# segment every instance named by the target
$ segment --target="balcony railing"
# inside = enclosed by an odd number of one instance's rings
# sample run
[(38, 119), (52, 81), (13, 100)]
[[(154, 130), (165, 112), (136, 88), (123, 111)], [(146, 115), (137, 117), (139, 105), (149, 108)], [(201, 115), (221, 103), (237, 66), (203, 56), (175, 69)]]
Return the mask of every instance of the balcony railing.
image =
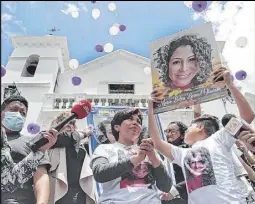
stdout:
[(93, 104), (91, 105), (100, 106), (120, 106), (141, 107), (148, 107), (148, 96), (142, 95), (133, 95), (123, 94), (113, 95), (115, 94), (107, 95), (98, 95), (78, 94), (46, 94), (44, 103), (43, 108), (45, 110), (50, 110), (55, 109), (53, 110), (62, 109), (71, 109), (73, 106), (75, 104), (81, 100), (85, 99), (91, 102)]

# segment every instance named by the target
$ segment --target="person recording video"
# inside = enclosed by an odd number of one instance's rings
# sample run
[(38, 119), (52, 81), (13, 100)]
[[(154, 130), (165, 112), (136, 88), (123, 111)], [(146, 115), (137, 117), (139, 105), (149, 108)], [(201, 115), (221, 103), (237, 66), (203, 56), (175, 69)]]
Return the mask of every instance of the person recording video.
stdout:
[(26, 99), (19, 95), (8, 97), (1, 105), (1, 124), (2, 122), (1, 131), (1, 188), (2, 192), (1, 203), (8, 204), (23, 204), (48, 203), (49, 193), (49, 180), (47, 172), (47, 166), (49, 164), (45, 150), (49, 149), (56, 141), (57, 131), (52, 130), (42, 133), (43, 137), (48, 139), (48, 143), (39, 149), (39, 151), (33, 152), (27, 144), (31, 141), (31, 137), (22, 135), (20, 133), (24, 125), (28, 109), (28, 103)]

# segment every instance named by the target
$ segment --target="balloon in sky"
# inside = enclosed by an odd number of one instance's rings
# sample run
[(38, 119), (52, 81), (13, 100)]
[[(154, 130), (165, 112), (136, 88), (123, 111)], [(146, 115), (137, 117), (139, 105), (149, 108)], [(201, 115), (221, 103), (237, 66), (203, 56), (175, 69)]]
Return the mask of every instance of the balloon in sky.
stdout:
[(71, 59), (69, 62), (69, 66), (71, 69), (75, 69), (78, 68), (79, 64), (78, 60), (74, 59)]
[(237, 72), (236, 72), (235, 76), (237, 80), (240, 80), (241, 81), (246, 79), (247, 75), (246, 71), (242, 70), (241, 70)]
[(114, 11), (116, 10), (116, 4), (114, 3), (109, 3), (108, 5), (108, 9), (113, 12)]
[(106, 43), (104, 46), (104, 51), (108, 53), (112, 52), (114, 48), (112, 43)]
[(207, 7), (207, 1), (193, 1), (192, 3), (192, 7), (194, 11), (199, 12), (200, 12), (204, 11)]
[(125, 31), (126, 30), (126, 26), (122, 24), (122, 25), (119, 26), (119, 30), (121, 31)]
[(248, 41), (246, 37), (240, 37), (236, 40), (235, 44), (236, 42), (236, 44), (239, 48), (243, 48), (247, 45)]
[(77, 76), (73, 76), (75, 77), (72, 77), (72, 83), (75, 87), (76, 86), (80, 85), (82, 80), (81, 79), (81, 78)]
[(99, 44), (95, 46), (95, 50), (98, 52), (103, 52), (104, 50), (104, 49), (103, 45)]
[(71, 14), (73, 18), (78, 18), (79, 16), (79, 12), (77, 11), (73, 11)]
[(96, 8), (92, 10), (92, 16), (95, 20), (99, 18), (100, 16), (100, 10), (97, 8)]
[(109, 33), (114, 36), (118, 34), (119, 32), (119, 27), (116, 25), (115, 25), (111, 26), (111, 28), (109, 29)]

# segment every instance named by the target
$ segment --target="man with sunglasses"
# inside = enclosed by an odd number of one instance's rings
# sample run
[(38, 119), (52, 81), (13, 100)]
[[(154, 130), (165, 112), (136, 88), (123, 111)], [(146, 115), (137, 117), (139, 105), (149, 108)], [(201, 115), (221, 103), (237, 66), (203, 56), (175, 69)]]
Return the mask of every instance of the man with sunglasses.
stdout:
[[(162, 201), (162, 204), (172, 204), (176, 203), (181, 204), (186, 204), (187, 202), (187, 193), (184, 175), (183, 176), (182, 169), (179, 165), (175, 164), (173, 164), (174, 177), (174, 181), (175, 185), (173, 185), (169, 193), (163, 193), (161, 197)], [(187, 127), (183, 122), (179, 121), (172, 121), (174, 122), (170, 122), (166, 129), (164, 131), (166, 138), (168, 143), (181, 147), (186, 148), (189, 146), (184, 143), (184, 136), (187, 129)], [(169, 167), (170, 165), (166, 159), (166, 162)]]

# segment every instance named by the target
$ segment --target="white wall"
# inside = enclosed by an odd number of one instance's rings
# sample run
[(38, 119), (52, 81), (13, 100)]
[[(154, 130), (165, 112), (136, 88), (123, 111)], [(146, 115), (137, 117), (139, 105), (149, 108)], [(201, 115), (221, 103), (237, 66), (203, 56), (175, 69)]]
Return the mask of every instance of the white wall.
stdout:
[[(55, 86), (55, 83), (58, 71), (61, 66), (63, 66), (61, 50), (60, 48), (40, 47), (42, 48), (34, 47), (21, 47), (15, 48), (12, 53), (6, 66), (7, 71), (5, 77), (2, 78), (2, 84), (1, 88), (2, 92), (1, 97), (3, 96), (4, 92), (4, 87), (15, 82), (16, 85), (22, 96), (23, 96), (29, 101), (29, 105), (26, 123), (21, 133), (28, 134), (27, 129), (27, 125), (32, 122), (36, 122), (43, 105), (43, 101), (45, 93), (52, 93)], [(39, 61), (34, 77), (22, 77), (21, 74), (26, 63), (28, 56), (35, 54), (40, 55)]]
[[(57, 89), (56, 88), (56, 93), (78, 93), (97, 94), (101, 95), (108, 94), (108, 84), (113, 83), (135, 83), (135, 94), (144, 95), (149, 95), (152, 89), (151, 75), (145, 75), (143, 68), (145, 67), (140, 64), (133, 62), (133, 60), (128, 60), (124, 58), (116, 58), (112, 63), (108, 64), (104, 64), (103, 66), (91, 67), (89, 69), (81, 70), (79, 69), (72, 72), (65, 73), (60, 76), (59, 81), (59, 85)], [(82, 78), (82, 83), (77, 87), (72, 86), (71, 78), (76, 75)]]
[[(24, 47), (20, 48), (15, 48), (6, 66), (7, 71), (5, 77), (1, 79), (3, 83), (10, 83), (14, 81), (17, 82), (25, 83), (29, 83), (48, 82), (52, 84), (52, 87), (54, 87), (57, 75), (57, 73), (61, 63), (59, 63), (62, 59), (61, 55), (58, 54), (62, 52), (61, 51), (60, 48), (43, 48)], [(36, 70), (34, 77), (22, 77), (21, 74), (25, 66), (27, 58), (31, 55), (32, 55), (37, 53), (40, 57), (39, 63)]]
[(34, 123), (36, 122), (41, 110), (43, 103), (41, 102), (32, 102), (30, 99), (29, 101), (29, 105), (26, 122), (25, 123), (24, 128), (23, 128), (21, 133), (25, 135), (30, 135), (27, 130), (27, 125), (30, 123)]

